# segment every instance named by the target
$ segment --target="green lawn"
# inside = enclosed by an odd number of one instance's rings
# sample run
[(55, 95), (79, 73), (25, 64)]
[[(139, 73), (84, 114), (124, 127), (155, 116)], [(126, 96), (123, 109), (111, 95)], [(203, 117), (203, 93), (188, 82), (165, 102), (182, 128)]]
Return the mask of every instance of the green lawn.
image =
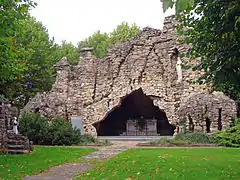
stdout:
[(112, 179), (117, 180), (134, 179), (149, 180), (147, 179), (161, 180), (165, 179), (174, 180), (193, 180), (214, 179), (219, 180), (240, 179), (240, 149), (220, 148), (164, 148), (160, 149), (133, 149), (126, 151), (121, 154), (90, 171), (89, 172), (79, 176), (78, 179), (97, 179), (101, 180), (106, 179), (110, 180)]
[(5, 155), (1, 154), (0, 157), (0, 179), (6, 179), (10, 180), (15, 179), (21, 179), (21, 177), (32, 174), (39, 173), (44, 170), (48, 168), (65, 162), (69, 162), (73, 161), (82, 156), (92, 152), (96, 150), (92, 149), (75, 148), (65, 147), (55, 147), (37, 146), (32, 154), (28, 155)]

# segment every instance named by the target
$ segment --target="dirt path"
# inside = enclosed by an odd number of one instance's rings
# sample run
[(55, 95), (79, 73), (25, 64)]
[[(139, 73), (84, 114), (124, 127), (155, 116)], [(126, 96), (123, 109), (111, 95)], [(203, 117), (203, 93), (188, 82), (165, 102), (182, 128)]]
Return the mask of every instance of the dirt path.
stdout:
[[(136, 147), (136, 144), (140, 142), (128, 141), (124, 141), (120, 142), (114, 142), (112, 146), (96, 147), (99, 150), (88, 155), (82, 157), (79, 159), (84, 161), (84, 163), (67, 163), (57, 166), (50, 168), (48, 171), (41, 174), (37, 175), (28, 176), (23, 178), (25, 180), (68, 180), (74, 178), (77, 174), (82, 173), (88, 171), (94, 167), (90, 162), (94, 160), (99, 161), (104, 161), (109, 159), (122, 152), (127, 149)], [(78, 147), (81, 148), (83, 147)]]

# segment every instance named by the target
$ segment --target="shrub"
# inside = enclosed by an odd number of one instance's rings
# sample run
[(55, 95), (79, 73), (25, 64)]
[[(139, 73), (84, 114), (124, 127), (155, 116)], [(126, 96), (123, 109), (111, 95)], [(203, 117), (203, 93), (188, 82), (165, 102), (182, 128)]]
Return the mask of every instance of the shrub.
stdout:
[(57, 118), (53, 120), (51, 126), (50, 124), (48, 130), (47, 135), (45, 138), (45, 144), (54, 145), (70, 145), (79, 144), (79, 143), (81, 139), (81, 136), (78, 129), (72, 129), (72, 127), (71, 123), (64, 118)]
[(53, 119), (50, 124), (47, 119), (40, 116), (40, 114), (25, 114), (20, 120), (20, 124), (19, 129), (22, 134), (27, 137), (36, 144), (47, 145), (70, 145), (85, 144), (97, 142), (96, 141), (93, 137), (89, 136), (81, 136), (79, 130), (75, 129), (72, 128), (71, 122), (65, 120), (67, 119), (63, 118), (59, 118)]
[(157, 145), (166, 145), (170, 144), (170, 139), (167, 138), (167, 137), (164, 137), (160, 138), (160, 139), (156, 141), (152, 141), (145, 143), (139, 143), (142, 144), (145, 145), (143, 144)]
[(209, 144), (213, 141), (211, 141), (211, 136), (210, 138), (207, 134), (203, 133), (179, 133), (181, 134), (177, 134), (175, 138), (175, 140), (180, 140), (187, 141), (194, 144)]
[(179, 146), (191, 144), (190, 142), (186, 140), (176, 139), (170, 139), (166, 137), (163, 137), (161, 138), (157, 141), (153, 141), (145, 143), (139, 143), (139, 145), (154, 145), (152, 146), (163, 145), (161, 146), (167, 145), (165, 146), (174, 145)]
[(40, 114), (25, 114), (20, 120), (19, 127), (19, 131), (25, 136), (29, 138), (29, 140), (34, 142), (34, 144), (44, 144), (46, 133), (47, 135), (48, 129), (48, 120), (45, 118), (40, 116)]
[(230, 127), (231, 127), (235, 126), (240, 125), (240, 118), (238, 117), (239, 118), (233, 117), (232, 116), (230, 123)]
[(186, 145), (191, 144), (191, 142), (186, 140), (177, 139), (173, 139), (172, 141), (171, 139), (171, 144), (178, 146)]
[(216, 133), (213, 137), (213, 142), (217, 144), (222, 146), (233, 147), (240, 147), (240, 125), (239, 125), (232, 127), (224, 131), (220, 131)]
[(170, 144), (171, 139), (170, 141), (170, 139), (166, 137), (164, 137), (160, 138), (156, 143), (155, 141), (156, 144), (165, 145)]
[(87, 135), (89, 136), (82, 136), (79, 142), (79, 144), (83, 144), (96, 143), (98, 142), (97, 139), (94, 138), (94, 137)]

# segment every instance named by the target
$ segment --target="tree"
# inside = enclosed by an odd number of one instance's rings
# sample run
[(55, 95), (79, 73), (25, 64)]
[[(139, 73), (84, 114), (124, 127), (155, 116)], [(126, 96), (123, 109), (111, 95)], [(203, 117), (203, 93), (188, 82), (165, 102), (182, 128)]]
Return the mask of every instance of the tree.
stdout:
[(27, 17), (29, 8), (33, 7), (37, 4), (30, 0), (16, 0), (12, 1), (0, 0), (0, 88), (4, 87), (9, 81), (17, 79), (24, 71), (26, 69), (25, 62), (17, 58), (21, 52), (19, 48), (17, 47), (16, 42), (16, 35), (21, 34), (21, 27), (19, 22)]
[(86, 47), (92, 47), (94, 48), (93, 53), (97, 58), (101, 58), (105, 57), (107, 53), (107, 49), (111, 46), (119, 42), (120, 42), (124, 41), (130, 38), (135, 36), (136, 34), (140, 32), (140, 28), (134, 24), (130, 26), (128, 23), (124, 22), (119, 25), (118, 25), (116, 29), (114, 29), (111, 33), (107, 34), (108, 33), (102, 33), (99, 31), (96, 32), (85, 40), (78, 43), (78, 48), (80, 49)]
[[(29, 9), (37, 5), (30, 0), (6, 1), (0, 0), (0, 37), (0, 98), (7, 97), (14, 105), (23, 106), (28, 102), (30, 97), (34, 96), (37, 92), (41, 92), (50, 90), (55, 78), (56, 73), (53, 67), (62, 57), (66, 56), (71, 64), (77, 64), (79, 61), (79, 56), (78, 49), (71, 43), (63, 41), (61, 45), (54, 44), (54, 38), (50, 38), (47, 30), (42, 23), (37, 21), (28, 14)], [(79, 47), (88, 47), (86, 46), (94, 47), (94, 53), (97, 57), (101, 58), (106, 55), (107, 49), (110, 45), (110, 36), (106, 33), (96, 32), (86, 40), (79, 43)], [(127, 33), (128, 29), (128, 24), (124, 23), (121, 28), (117, 28), (116, 32), (112, 33), (112, 44), (121, 41), (134, 34), (137, 28), (136, 26), (129, 27), (132, 32)]]
[(4, 87), (1, 93), (11, 100), (14, 104), (21, 105), (26, 103), (30, 97), (32, 97), (37, 92), (41, 92), (46, 91), (51, 89), (51, 86), (54, 80), (54, 71), (52, 67), (57, 61), (52, 55), (54, 48), (54, 44), (52, 39), (50, 39), (46, 28), (41, 24), (43, 23), (37, 22), (34, 18), (28, 17), (18, 22), (21, 26), (20, 33), (16, 34), (15, 41), (16, 45), (20, 52), (16, 59), (20, 61), (25, 62), (25, 67), (26, 69), (22, 72), (21, 76), (19, 75), (18, 79), (7, 79), (6, 82), (8, 82)]
[(77, 64), (79, 61), (79, 54), (77, 49), (70, 41), (69, 43), (66, 41), (62, 41), (61, 45), (56, 45), (54, 54), (53, 55), (55, 60), (56, 58), (58, 62), (62, 57), (67, 57), (69, 63), (72, 64)]
[(129, 26), (127, 22), (122, 22), (121, 24), (117, 26), (117, 28), (113, 30), (110, 34), (110, 44), (113, 45), (119, 42), (125, 41), (133, 37), (140, 32), (140, 28), (135, 24), (130, 25)]
[(78, 48), (80, 49), (86, 47), (92, 47), (94, 48), (93, 53), (93, 55), (97, 57), (97, 58), (101, 58), (105, 57), (105, 56), (107, 52), (107, 48), (108, 48), (110, 44), (109, 43), (109, 37), (107, 33), (102, 33), (99, 31), (96, 32), (85, 40), (78, 43)]
[[(41, 24), (43, 23), (37, 21), (28, 15), (28, 9), (24, 9), (23, 12), (18, 9), (14, 7), (14, 5), (18, 6), (18, 3), (8, 5), (6, 2), (5, 7), (13, 6), (10, 9), (4, 7), (6, 12), (4, 14), (0, 9), (0, 13), (11, 16), (8, 21), (13, 24), (8, 26), (1, 22), (1, 27), (5, 28), (3, 36), (0, 40), (0, 49), (2, 50), (0, 53), (1, 62), (0, 67), (0, 94), (7, 98), (15, 105), (22, 106), (27, 103), (30, 97), (34, 96), (38, 92), (49, 91), (55, 79), (55, 70), (52, 66), (64, 56), (67, 56), (71, 63), (78, 63), (78, 53), (76, 48), (70, 43), (63, 42), (61, 45), (54, 44), (54, 39), (50, 39), (47, 29)], [(30, 8), (31, 2), (25, 6)], [(15, 11), (19, 10), (19, 14)], [(4, 17), (6, 21), (8, 17)]]
[(162, 3), (163, 10), (165, 13), (168, 8), (173, 8), (174, 4), (175, 6), (175, 12), (178, 14), (183, 11), (188, 9), (192, 9), (194, 6), (194, 0), (160, 0), (161, 4)]
[[(200, 58), (200, 63), (192, 69), (196, 70), (203, 70), (206, 72), (197, 82), (201, 83), (206, 82), (211, 82), (215, 90), (219, 90), (223, 92), (239, 102), (240, 102), (240, 53), (239, 49), (240, 45), (240, 7), (239, 0), (231, 0), (227, 1), (219, 0), (212, 1), (212, 0), (193, 0), (190, 4), (183, 0), (181, 1), (176, 1), (176, 6), (179, 11), (176, 11), (180, 24), (178, 27), (178, 33), (184, 37), (181, 42), (192, 45), (189, 52), (185, 54), (190, 60), (193, 59)], [(164, 1), (163, 5), (165, 8), (173, 6), (173, 1)], [(180, 5), (185, 8), (179, 8)], [(180, 11), (182, 15), (179, 15)]]

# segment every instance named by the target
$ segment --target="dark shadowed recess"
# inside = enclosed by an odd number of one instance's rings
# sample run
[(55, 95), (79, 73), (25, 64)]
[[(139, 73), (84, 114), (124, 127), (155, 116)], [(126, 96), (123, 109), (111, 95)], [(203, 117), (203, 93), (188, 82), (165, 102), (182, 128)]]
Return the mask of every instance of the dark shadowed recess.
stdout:
[(175, 126), (169, 124), (166, 114), (163, 110), (160, 109), (156, 106), (154, 106), (153, 101), (148, 96), (144, 94), (141, 88), (139, 89), (134, 91), (130, 94), (124, 97), (121, 102), (120, 106), (116, 107), (110, 112), (108, 112), (108, 113), (105, 119), (104, 118), (101, 122), (94, 124), (94, 125), (97, 130), (98, 137), (99, 136), (118, 136), (123, 133), (126, 129), (126, 124), (127, 120), (132, 119), (144, 119), (144, 121), (140, 123), (145, 123), (149, 119), (153, 119), (153, 118), (157, 120), (157, 133), (161, 135), (162, 136), (172, 136), (174, 132)]

